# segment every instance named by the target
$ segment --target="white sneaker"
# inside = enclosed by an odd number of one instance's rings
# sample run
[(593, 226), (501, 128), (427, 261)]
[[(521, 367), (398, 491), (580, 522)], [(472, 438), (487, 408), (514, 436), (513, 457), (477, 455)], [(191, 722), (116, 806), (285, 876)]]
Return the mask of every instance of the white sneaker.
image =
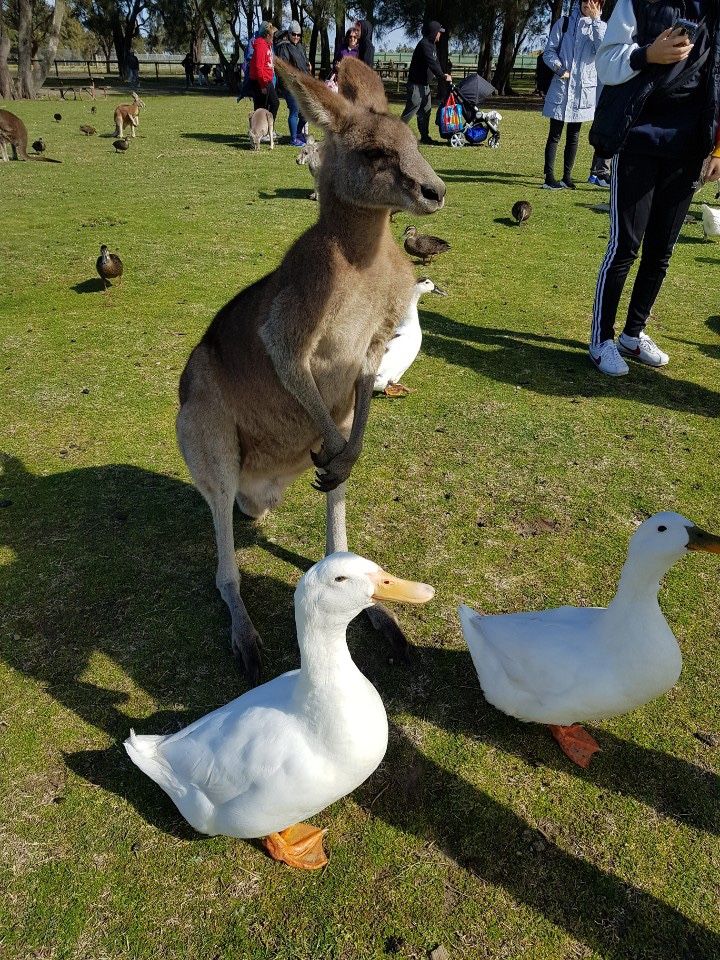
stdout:
[(590, 346), (589, 351), (590, 358), (599, 370), (603, 373), (610, 376), (621, 376), (629, 374), (629, 368), (626, 362), (621, 357), (614, 340), (609, 339), (604, 341), (597, 346)]
[(622, 333), (618, 339), (618, 349), (623, 355), (639, 361), (653, 367), (660, 367), (668, 364), (669, 356), (660, 349), (651, 338), (641, 331), (639, 337), (634, 338)]

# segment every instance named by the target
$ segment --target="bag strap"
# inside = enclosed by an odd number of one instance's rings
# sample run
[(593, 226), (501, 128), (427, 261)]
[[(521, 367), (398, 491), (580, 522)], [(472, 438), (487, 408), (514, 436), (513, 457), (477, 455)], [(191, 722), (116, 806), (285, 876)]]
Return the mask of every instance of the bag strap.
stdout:
[(676, 78), (663, 88), (665, 93), (670, 92), (674, 90), (689, 79), (693, 79), (704, 65), (708, 58), (711, 50), (710, 45), (700, 56), (695, 63), (686, 70), (681, 71)]

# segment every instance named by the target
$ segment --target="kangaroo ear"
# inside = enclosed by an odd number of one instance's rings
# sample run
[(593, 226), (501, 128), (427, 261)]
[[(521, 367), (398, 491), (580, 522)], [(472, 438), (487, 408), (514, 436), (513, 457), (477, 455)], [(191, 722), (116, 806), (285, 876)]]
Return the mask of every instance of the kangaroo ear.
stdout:
[(378, 73), (370, 68), (363, 62), (351, 57), (345, 57), (340, 63), (338, 69), (338, 89), (341, 94), (353, 103), (359, 106), (365, 107), (377, 113), (388, 113), (388, 103), (383, 83)]
[(350, 114), (350, 107), (346, 100), (335, 93), (315, 78), (292, 67), (278, 57), (274, 64), (276, 71), (298, 101), (301, 108), (302, 115), (329, 131), (338, 132), (342, 129)]

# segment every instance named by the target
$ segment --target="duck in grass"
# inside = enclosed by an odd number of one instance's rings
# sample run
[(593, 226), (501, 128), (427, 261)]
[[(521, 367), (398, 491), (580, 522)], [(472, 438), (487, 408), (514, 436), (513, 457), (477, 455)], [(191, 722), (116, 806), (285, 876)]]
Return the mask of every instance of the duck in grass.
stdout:
[(423, 265), (430, 263), (434, 257), (451, 249), (450, 245), (447, 241), (431, 235), (419, 234), (415, 226), (409, 225), (404, 232), (404, 249), (409, 255), (417, 257)]
[(443, 297), (447, 296), (445, 291), (436, 286), (431, 279), (425, 277), (419, 279), (413, 290), (410, 303), (405, 314), (387, 344), (376, 375), (373, 390), (377, 392), (381, 392), (390, 397), (407, 396), (411, 391), (399, 381), (417, 357), (422, 343), (422, 332), (419, 319), (418, 304), (421, 297), (428, 292)]
[(295, 593), (295, 614), (301, 667), (255, 688), (176, 733), (167, 736), (137, 735), (132, 731), (124, 746), (132, 761), (169, 795), (185, 818), (199, 833), (261, 839), (271, 857), (296, 868), (317, 869), (328, 863), (323, 847), (324, 830), (302, 822), (353, 791), (371, 775), (386, 753), (388, 733), (387, 716), (379, 694), (352, 661), (346, 642), (346, 626), (364, 609), (381, 599), (425, 604), (434, 594), (432, 587), (395, 578), (370, 561), (350, 553), (335, 552), (313, 566), (301, 579)]
[(123, 152), (128, 150), (130, 146), (130, 142), (128, 138), (124, 137), (125, 138), (119, 138), (113, 141), (112, 145), (116, 152)]
[(105, 292), (111, 279), (118, 279), (122, 277), (123, 271), (123, 264), (121, 258), (116, 254), (110, 253), (108, 247), (103, 244), (100, 248), (100, 255), (96, 262), (96, 269), (103, 283), (103, 289)]
[(630, 712), (671, 689), (681, 673), (682, 653), (658, 603), (659, 582), (672, 565), (689, 551), (720, 552), (720, 538), (702, 530), (678, 513), (660, 512), (643, 522), (633, 534), (615, 598), (607, 608), (564, 607), (536, 612), (482, 616), (463, 604), (459, 609), (462, 627), (485, 698), (502, 712), (521, 720), (547, 724), (565, 754), (579, 766), (587, 767), (593, 754), (601, 748), (581, 725)]

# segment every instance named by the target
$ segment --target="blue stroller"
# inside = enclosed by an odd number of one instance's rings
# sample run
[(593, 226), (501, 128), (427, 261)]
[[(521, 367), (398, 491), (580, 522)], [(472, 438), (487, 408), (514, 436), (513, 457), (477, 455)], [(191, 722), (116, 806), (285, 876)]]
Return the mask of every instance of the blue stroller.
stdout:
[[(478, 74), (470, 74), (459, 86), (453, 85), (445, 102), (437, 112), (436, 121), (442, 137), (447, 140), (451, 147), (478, 146), (485, 145), (491, 148), (498, 148), (500, 141), (499, 125), (502, 119), (498, 111), (482, 111), (479, 106), (495, 91), (491, 84)], [(444, 132), (441, 120), (442, 110), (450, 98), (454, 97), (456, 104), (460, 107), (461, 119), (460, 129)]]

